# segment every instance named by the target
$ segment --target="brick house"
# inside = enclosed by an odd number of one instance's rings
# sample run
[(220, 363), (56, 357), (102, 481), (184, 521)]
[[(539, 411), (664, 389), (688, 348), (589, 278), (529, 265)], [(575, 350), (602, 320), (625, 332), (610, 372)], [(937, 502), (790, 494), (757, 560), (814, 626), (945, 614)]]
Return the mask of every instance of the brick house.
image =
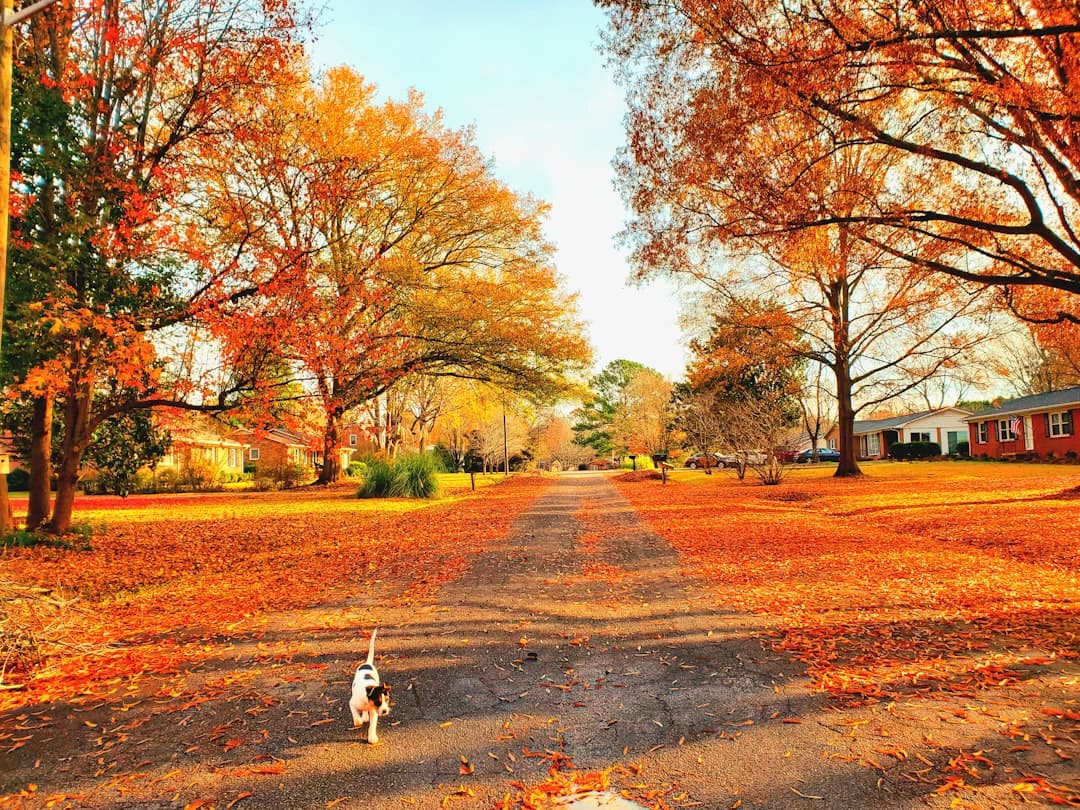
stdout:
[(949, 407), (872, 420), (856, 420), (854, 424), (854, 439), (857, 445), (856, 454), (859, 459), (884, 459), (889, 457), (889, 448), (895, 443), (934, 442), (940, 446), (943, 454), (955, 454), (960, 443), (968, 440), (968, 427), (965, 420), (971, 412), (960, 408)]
[(973, 414), (965, 419), (969, 430), (970, 452), (972, 456), (1008, 457), (1028, 454), (1040, 457), (1064, 457), (1071, 453), (1080, 456), (1080, 439), (1076, 428), (1080, 415), (1080, 386), (1059, 391), (1022, 397)]
[(244, 462), (257, 470), (264, 469), (275, 469), (291, 466), (314, 468), (321, 465), (322, 459), (321, 453), (311, 447), (309, 443), (301, 437), (283, 428), (273, 428), (263, 432), (245, 430), (234, 433), (234, 438), (244, 443), (246, 447)]

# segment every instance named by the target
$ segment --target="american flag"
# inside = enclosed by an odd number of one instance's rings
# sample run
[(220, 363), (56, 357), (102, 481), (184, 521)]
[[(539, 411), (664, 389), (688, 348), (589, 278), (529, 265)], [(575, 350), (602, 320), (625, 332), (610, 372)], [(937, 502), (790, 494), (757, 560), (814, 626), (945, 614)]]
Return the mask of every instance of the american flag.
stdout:
[(1010, 421), (1009, 428), (1012, 434), (1019, 435), (1022, 433), (1022, 418), (1015, 414)]

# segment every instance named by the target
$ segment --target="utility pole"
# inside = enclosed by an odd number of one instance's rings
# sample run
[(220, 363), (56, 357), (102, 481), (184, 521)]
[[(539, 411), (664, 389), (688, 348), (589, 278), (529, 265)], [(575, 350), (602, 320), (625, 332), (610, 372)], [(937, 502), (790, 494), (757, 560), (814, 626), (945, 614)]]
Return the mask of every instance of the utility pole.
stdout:
[[(9, 240), (9, 210), (11, 162), (11, 126), (13, 51), (13, 26), (45, 9), (57, 0), (41, 0), (15, 12), (12, 0), (2, 0), (2, 13), (0, 17), (0, 350), (2, 345), (6, 307), (6, 275)], [(0, 533), (5, 534), (13, 529), (7, 479), (9, 454), (0, 450), (0, 458), (4, 459), (0, 465)]]

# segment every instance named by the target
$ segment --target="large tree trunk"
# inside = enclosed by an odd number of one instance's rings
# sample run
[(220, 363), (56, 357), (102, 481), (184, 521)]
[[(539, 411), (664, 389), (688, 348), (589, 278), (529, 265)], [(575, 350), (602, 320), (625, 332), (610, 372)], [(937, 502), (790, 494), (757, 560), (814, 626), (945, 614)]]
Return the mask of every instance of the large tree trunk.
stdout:
[(834, 368), (838, 406), (838, 435), (840, 458), (835, 477), (857, 477), (862, 475), (857, 460), (856, 448), (854, 442), (854, 419), (855, 413), (852, 401), (850, 318), (850, 279), (848, 274), (849, 264), (849, 236), (846, 230), (841, 226), (838, 236), (837, 262), (839, 271), (836, 278), (830, 284), (828, 295), (830, 305), (835, 313), (833, 329)]
[(30, 468), (28, 488), (29, 492), (28, 508), (26, 524), (27, 531), (36, 529), (49, 521), (52, 469), (52, 441), (53, 399), (51, 395), (34, 398), (32, 403), (31, 442), (29, 462)]
[(838, 406), (838, 423), (840, 460), (834, 477), (857, 477), (863, 475), (858, 464), (854, 436), (854, 420), (855, 414), (851, 399), (851, 385), (850, 372), (847, 362), (838, 360), (834, 368), (836, 375)]
[(317, 483), (322, 484), (336, 483), (341, 478), (341, 463), (339, 450), (340, 440), (340, 426), (337, 414), (328, 414), (324, 436), (323, 464)]
[(89, 386), (79, 386), (74, 392), (69, 391), (64, 403), (64, 438), (61, 463), (57, 473), (57, 486), (52, 518), (48, 525), (49, 531), (55, 534), (65, 534), (70, 528), (82, 456), (91, 441), (90, 413), (92, 398)]

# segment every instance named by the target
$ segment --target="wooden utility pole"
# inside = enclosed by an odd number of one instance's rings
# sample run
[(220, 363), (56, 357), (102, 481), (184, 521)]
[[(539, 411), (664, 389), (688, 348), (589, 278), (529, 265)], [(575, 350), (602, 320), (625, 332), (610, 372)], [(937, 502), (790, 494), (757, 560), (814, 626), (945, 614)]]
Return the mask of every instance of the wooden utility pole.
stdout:
[[(6, 275), (9, 240), (9, 205), (10, 191), (12, 79), (13, 69), (13, 26), (20, 22), (33, 16), (52, 4), (56, 0), (41, 0), (14, 13), (13, 0), (2, 0), (2, 14), (0, 18), (0, 350), (1, 352), (6, 310)], [(5, 534), (13, 530), (10, 502), (5, 468), (0, 476), (0, 532)], [(6, 448), (0, 448), (0, 455), (7, 459)]]

